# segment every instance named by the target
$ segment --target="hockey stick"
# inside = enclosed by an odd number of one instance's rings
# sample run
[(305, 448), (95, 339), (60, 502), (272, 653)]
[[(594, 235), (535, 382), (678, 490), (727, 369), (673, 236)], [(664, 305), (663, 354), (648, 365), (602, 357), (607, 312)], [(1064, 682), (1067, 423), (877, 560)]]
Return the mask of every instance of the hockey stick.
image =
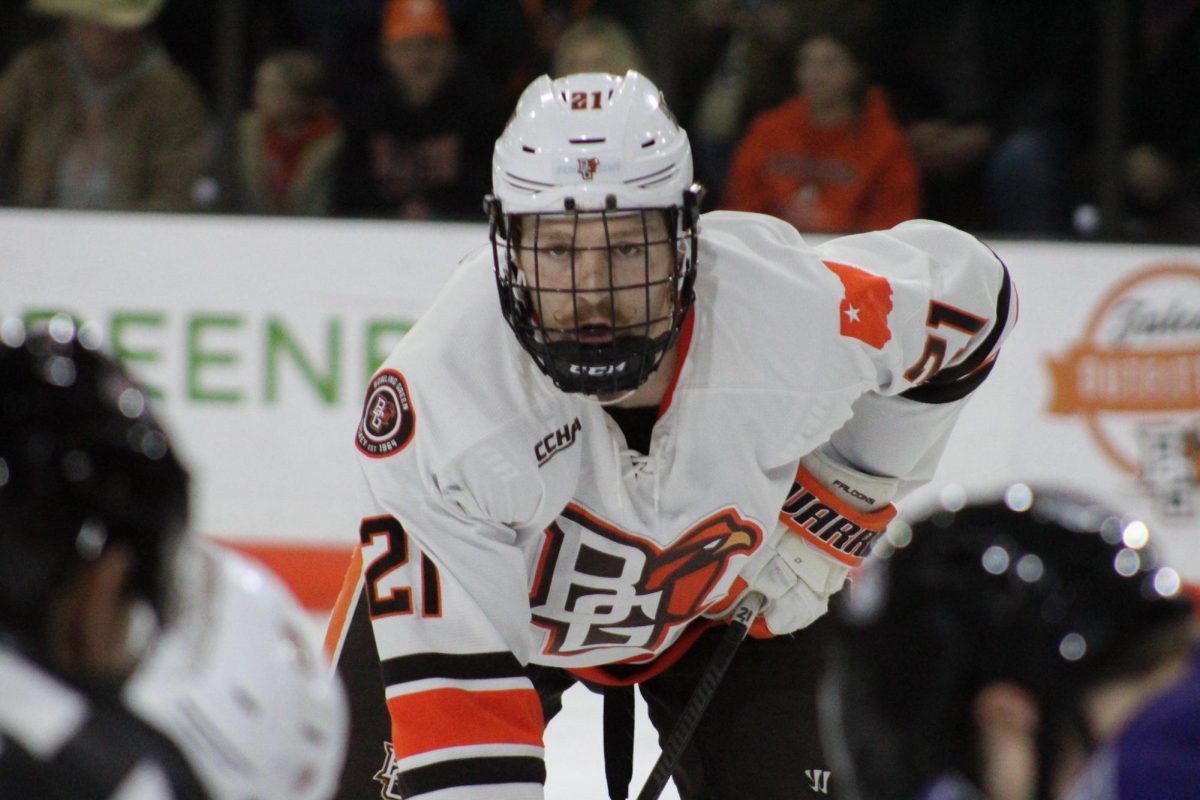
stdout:
[(734, 611), (725, 634), (717, 646), (705, 671), (701, 676), (680, 716), (663, 745), (660, 755), (636, 800), (657, 800), (689, 743), (703, 714), (714, 695), (722, 678), (765, 601), (764, 595), (751, 590), (741, 601)]

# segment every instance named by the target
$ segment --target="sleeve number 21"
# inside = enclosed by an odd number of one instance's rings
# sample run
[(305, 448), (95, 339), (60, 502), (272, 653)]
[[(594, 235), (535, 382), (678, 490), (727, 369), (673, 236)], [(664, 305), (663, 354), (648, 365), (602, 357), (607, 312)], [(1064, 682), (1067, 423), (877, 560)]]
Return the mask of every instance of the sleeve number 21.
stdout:
[[(987, 321), (954, 307), (935, 301), (931, 301), (926, 323), (927, 329), (950, 328), (971, 336), (983, 329)], [(904, 373), (904, 377), (915, 385), (930, 379), (940, 371), (946, 354), (947, 340), (929, 333), (926, 339), (923, 352), (917, 362)]]
[[(364, 567), (364, 575), (367, 585), (367, 598), (371, 618), (392, 615), (405, 615), (413, 613), (413, 592), (411, 586), (398, 586), (387, 579), (409, 562), (408, 536), (397, 519), (391, 516), (365, 517), (360, 526), (360, 541), (364, 549), (378, 546), (382, 540), (385, 550)], [(421, 602), (421, 616), (436, 617), (441, 615), (440, 577), (436, 566), (425, 554), (420, 555)]]

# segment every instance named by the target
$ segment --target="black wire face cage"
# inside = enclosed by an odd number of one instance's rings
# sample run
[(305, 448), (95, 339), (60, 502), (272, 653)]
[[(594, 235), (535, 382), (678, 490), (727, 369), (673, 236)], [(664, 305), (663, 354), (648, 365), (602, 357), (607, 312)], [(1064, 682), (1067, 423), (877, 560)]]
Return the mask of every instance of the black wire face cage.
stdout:
[(498, 200), (490, 196), (487, 202), (496, 278), (503, 315), (519, 341), (541, 369), (563, 391), (603, 397), (634, 390), (648, 379), (677, 340), (693, 299), (699, 191), (685, 193), (683, 207), (619, 209), (584, 211), (505, 215)]

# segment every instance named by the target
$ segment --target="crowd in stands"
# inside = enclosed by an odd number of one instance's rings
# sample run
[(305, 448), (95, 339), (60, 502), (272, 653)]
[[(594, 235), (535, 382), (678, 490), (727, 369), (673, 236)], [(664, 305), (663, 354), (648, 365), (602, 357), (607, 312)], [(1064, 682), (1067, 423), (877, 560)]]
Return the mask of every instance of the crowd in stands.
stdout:
[(0, 204), (15, 206), (231, 212), (409, 219), (481, 220), (480, 199), (488, 188), (491, 147), (522, 87), (536, 74), (639, 69), (658, 83), (692, 140), (698, 177), (708, 188), (706, 207), (760, 211), (786, 218), (802, 231), (845, 232), (885, 226), (924, 215), (990, 234), (1076, 238), (1091, 235), (1100, 176), (1106, 171), (1121, 185), (1121, 238), (1200, 242), (1200, 104), (1188, 100), (1200, 82), (1200, 0), (1145, 0), (1129, 3), (1125, 42), (1128, 59), (1121, 163), (1106, 163), (1097, 141), (1102, 27), (1097, 4), (1050, 4), (1033, 0), (524, 0), (280, 0), (242, 4), (246, 71), (236, 130), (220, 131), (218, 33), (222, 4), (157, 0), (29, 0), (0, 14)]

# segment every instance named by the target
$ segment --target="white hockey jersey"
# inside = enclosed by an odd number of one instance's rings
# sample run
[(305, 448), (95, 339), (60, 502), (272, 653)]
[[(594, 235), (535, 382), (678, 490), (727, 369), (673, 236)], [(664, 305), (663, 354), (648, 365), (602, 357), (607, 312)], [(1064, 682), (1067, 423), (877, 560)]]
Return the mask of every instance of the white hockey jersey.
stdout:
[[(788, 224), (760, 215), (716, 211), (702, 217), (695, 302), (680, 339), (675, 380), (660, 408), (647, 456), (630, 449), (616, 423), (596, 401), (557, 390), (518, 344), (499, 312), (490, 247), (466, 257), (428, 312), (397, 347), (371, 382), (356, 438), (365, 486), (358, 583), (345, 597), (367, 596), (392, 722), (394, 775), (409, 775), (407, 797), (438, 791), (437, 798), (541, 798), (542, 719), (539, 701), (521, 667), (528, 662), (571, 668), (603, 681), (602, 664), (662, 666), (740, 592), (739, 572), (786, 512), (799, 513), (793, 490), (800, 458), (826, 442), (858, 469), (915, 483), (929, 479), (965, 397), (985, 377), (1016, 314), (1016, 303), (1002, 262), (976, 238), (939, 223), (915, 220), (887, 231), (838, 238), (814, 249)], [(808, 534), (827, 554), (853, 565), (870, 550), (866, 532), (832, 526)]]

